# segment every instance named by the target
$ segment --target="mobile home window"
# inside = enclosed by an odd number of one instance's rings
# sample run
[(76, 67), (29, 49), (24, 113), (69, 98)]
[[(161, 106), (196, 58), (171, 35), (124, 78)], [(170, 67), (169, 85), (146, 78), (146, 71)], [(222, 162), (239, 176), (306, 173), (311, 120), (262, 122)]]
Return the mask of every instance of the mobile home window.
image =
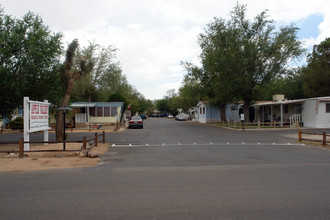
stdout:
[(91, 116), (95, 116), (95, 107), (93, 107), (89, 109), (90, 113)]
[(326, 103), (326, 113), (330, 113), (330, 103)]
[(97, 117), (102, 117), (103, 115), (103, 107), (97, 107)]
[(104, 117), (109, 117), (110, 115), (110, 107), (104, 107)]

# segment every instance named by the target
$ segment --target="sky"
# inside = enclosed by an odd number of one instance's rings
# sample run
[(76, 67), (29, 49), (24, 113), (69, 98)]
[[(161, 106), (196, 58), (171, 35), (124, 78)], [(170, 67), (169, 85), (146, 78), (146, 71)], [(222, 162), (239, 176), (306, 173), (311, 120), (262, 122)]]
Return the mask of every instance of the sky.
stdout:
[[(199, 34), (205, 32), (206, 25), (212, 21), (214, 17), (228, 19), (230, 12), (238, 1), (220, 0), (92, 0), (1, 0), (0, 4), (6, 14), (19, 18), (30, 11), (40, 16), (52, 32), (63, 32), (65, 46), (77, 37), (81, 46), (87, 46), (89, 42), (94, 42), (104, 46), (112, 45), (118, 49), (116, 60), (120, 62), (123, 72), (129, 83), (148, 99), (162, 99), (167, 91), (173, 89), (177, 91), (181, 85), (185, 72), (180, 63), (188, 61), (198, 65), (200, 64), (199, 56), (201, 51), (197, 42)], [(267, 9), (269, 17), (275, 21), (277, 26), (282, 26), (294, 24), (299, 28), (298, 37), (310, 53), (313, 46), (330, 37), (330, 4), (328, 0), (317, 0), (311, 1), (303, 0), (242, 0), (238, 3), (247, 5), (247, 17), (252, 20), (256, 15)]]

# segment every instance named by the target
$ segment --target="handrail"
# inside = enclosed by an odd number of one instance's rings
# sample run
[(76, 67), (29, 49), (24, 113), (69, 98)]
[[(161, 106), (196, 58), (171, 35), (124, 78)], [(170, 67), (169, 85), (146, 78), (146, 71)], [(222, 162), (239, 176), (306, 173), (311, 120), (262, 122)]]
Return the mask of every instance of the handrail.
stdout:
[(298, 127), (299, 124), (297, 123), (301, 122), (302, 117), (301, 114), (296, 114), (292, 115), (289, 119), (290, 123), (290, 127)]

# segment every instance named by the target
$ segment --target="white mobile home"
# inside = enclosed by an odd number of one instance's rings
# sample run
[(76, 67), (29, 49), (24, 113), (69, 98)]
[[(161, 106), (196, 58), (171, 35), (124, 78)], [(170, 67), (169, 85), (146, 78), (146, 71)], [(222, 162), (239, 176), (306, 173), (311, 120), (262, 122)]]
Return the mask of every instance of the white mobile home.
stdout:
[(256, 117), (257, 121), (264, 122), (286, 122), (290, 123), (290, 126), (296, 126), (298, 125), (306, 127), (317, 128), (330, 128), (330, 96), (326, 97), (320, 97), (304, 99), (290, 100), (282, 100), (285, 98), (278, 100), (276, 99), (272, 101), (266, 102), (259, 102), (254, 105), (256, 109)]
[[(197, 121), (201, 123), (207, 123), (218, 122), (222, 120), (220, 114), (220, 107), (216, 106), (211, 106), (208, 101), (201, 101), (196, 105), (198, 106), (194, 109), (195, 115), (195, 121)], [(226, 120), (229, 121), (240, 121), (239, 112), (239, 110), (241, 106), (241, 104), (236, 104), (238, 105), (232, 104), (227, 104), (226, 107)]]
[(204, 123), (219, 122), (220, 120), (220, 111), (219, 107), (213, 106), (210, 105), (208, 101), (200, 101), (197, 105), (198, 116), (198, 120), (200, 123)]
[(95, 124), (102, 123), (102, 125), (109, 125), (114, 124), (121, 118), (122, 110), (123, 112), (124, 103), (122, 102), (76, 102), (71, 104), (71, 108), (73, 108), (74, 112), (74, 119), (76, 126), (84, 126), (90, 123)]

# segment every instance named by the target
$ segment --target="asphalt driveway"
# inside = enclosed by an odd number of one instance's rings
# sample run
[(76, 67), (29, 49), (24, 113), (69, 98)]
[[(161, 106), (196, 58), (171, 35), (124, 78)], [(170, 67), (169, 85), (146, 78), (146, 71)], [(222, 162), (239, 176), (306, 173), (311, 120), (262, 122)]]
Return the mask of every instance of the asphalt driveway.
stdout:
[(154, 119), (145, 120), (144, 129), (130, 129), (124, 132), (107, 134), (107, 141), (112, 143), (110, 151), (103, 157), (99, 166), (92, 168), (84, 168), (47, 171), (0, 173), (0, 211), (2, 219), (205, 219), (330, 219), (330, 150), (298, 144), (294, 135), (298, 130), (261, 130), (247, 131), (231, 130), (204, 125), (158, 118)]

